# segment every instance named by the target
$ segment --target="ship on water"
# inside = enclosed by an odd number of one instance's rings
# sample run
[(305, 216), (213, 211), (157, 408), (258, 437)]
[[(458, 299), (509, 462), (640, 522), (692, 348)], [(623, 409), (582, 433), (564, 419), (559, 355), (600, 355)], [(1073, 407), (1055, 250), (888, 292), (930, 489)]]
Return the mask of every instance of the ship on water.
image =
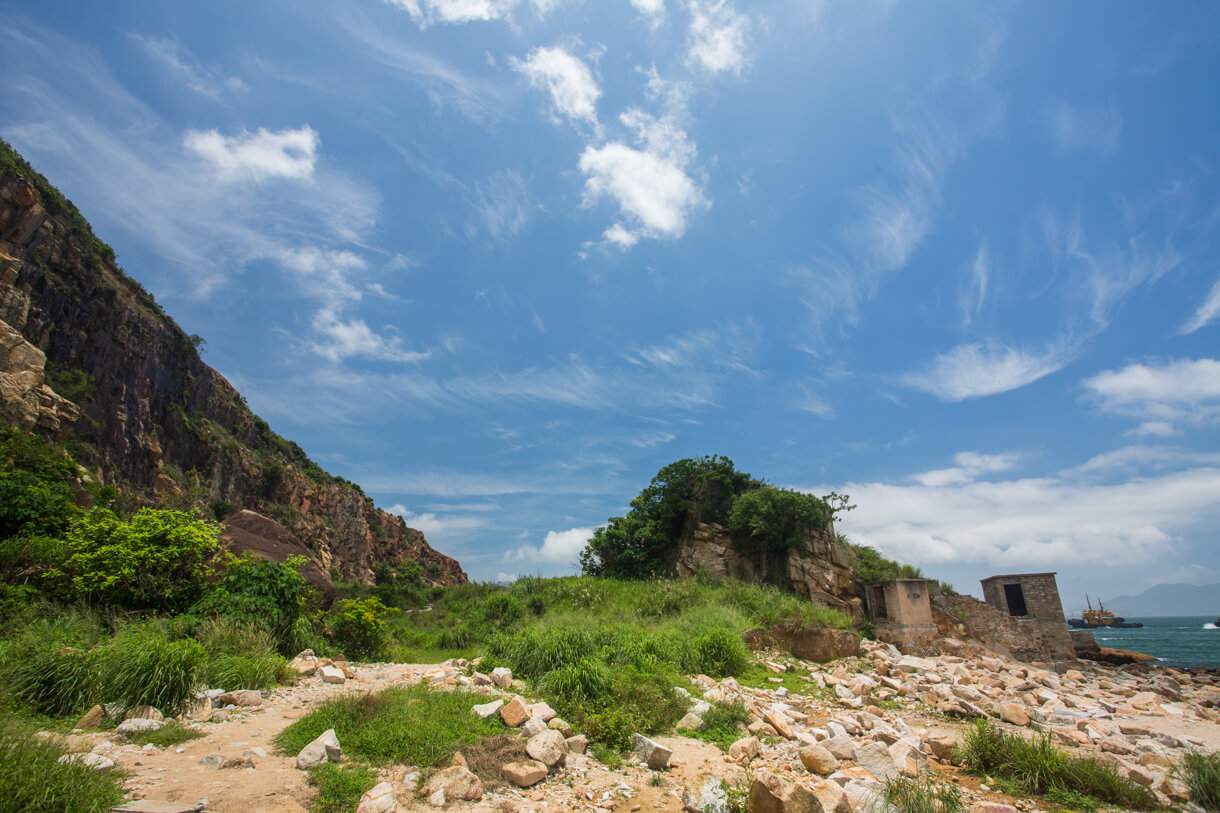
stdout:
[(1111, 611), (1105, 609), (1100, 599), (1098, 609), (1093, 608), (1088, 594), (1086, 594), (1086, 602), (1089, 609), (1081, 611), (1081, 618), (1067, 620), (1069, 627), (1080, 629), (1115, 628), (1143, 628), (1142, 622), (1129, 622), (1123, 617), (1117, 616)]

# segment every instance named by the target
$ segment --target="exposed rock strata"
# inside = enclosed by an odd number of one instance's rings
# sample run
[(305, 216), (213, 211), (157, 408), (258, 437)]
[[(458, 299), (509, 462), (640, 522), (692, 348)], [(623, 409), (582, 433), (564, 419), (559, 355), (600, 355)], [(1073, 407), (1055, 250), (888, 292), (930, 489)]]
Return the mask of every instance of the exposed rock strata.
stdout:
[[(422, 533), (406, 526), (402, 519), (379, 510), (355, 486), (323, 473), (294, 445), (277, 436), (249, 410), (239, 392), (200, 359), (195, 344), (142, 287), (120, 271), (109, 248), (95, 239), (77, 213), (32, 172), (29, 178), (0, 172), (0, 318), (9, 329), (0, 328), (0, 367), (9, 364), (8, 379), (0, 379), (5, 420), (54, 437), (70, 425), (95, 479), (141, 497), (200, 505), (229, 503), (277, 518), (303, 541), (324, 568), (335, 568), (345, 579), (369, 582), (375, 564), (419, 560), (427, 577), (441, 584), (467, 581), (458, 563), (430, 548)], [(84, 384), (74, 405), (50, 390), (42, 380), (39, 353), (45, 361), (75, 372)], [(53, 195), (56, 216), (50, 216), (39, 195)]]

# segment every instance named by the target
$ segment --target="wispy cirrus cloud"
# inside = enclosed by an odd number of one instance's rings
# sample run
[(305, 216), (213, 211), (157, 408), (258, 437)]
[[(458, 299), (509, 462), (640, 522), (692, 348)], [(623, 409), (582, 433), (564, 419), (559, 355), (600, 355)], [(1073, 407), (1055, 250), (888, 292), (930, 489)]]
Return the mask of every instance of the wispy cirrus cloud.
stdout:
[(1219, 277), (1208, 294), (1193, 315), (1182, 326), (1179, 332), (1184, 335), (1192, 333), (1196, 331), (1215, 320), (1220, 314), (1220, 279)]
[(994, 395), (1023, 387), (1061, 369), (1073, 360), (1078, 350), (1062, 342), (1039, 351), (995, 343), (964, 343), (934, 358), (924, 369), (904, 374), (900, 379), (904, 385), (930, 393), (943, 401), (957, 401)]
[(1062, 151), (1081, 149), (1095, 152), (1104, 156), (1112, 155), (1117, 151), (1122, 124), (1121, 114), (1113, 104), (1107, 105), (1079, 106), (1060, 101), (1049, 105), (1045, 113), (1046, 125), (1051, 136)]
[(218, 99), (227, 94), (238, 94), (246, 92), (247, 88), (242, 79), (232, 75), (226, 76), (222, 73), (202, 66), (189, 49), (175, 39), (146, 37), (131, 32), (127, 37), (137, 44), (148, 57), (193, 92), (212, 99)]

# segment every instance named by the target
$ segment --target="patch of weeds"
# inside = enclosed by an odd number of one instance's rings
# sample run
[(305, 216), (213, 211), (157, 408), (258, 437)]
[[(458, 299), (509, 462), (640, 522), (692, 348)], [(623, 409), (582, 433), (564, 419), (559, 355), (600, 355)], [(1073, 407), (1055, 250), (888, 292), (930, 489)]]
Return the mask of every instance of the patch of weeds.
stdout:
[(1192, 801), (1211, 813), (1220, 813), (1220, 752), (1209, 754), (1193, 751), (1186, 754), (1177, 769), (1177, 774), (1187, 787)]
[(722, 779), (721, 786), (726, 794), (726, 801), (728, 808), (731, 813), (746, 813), (748, 806), (748, 787), (740, 784), (730, 784)]
[(308, 783), (318, 789), (310, 809), (314, 813), (349, 813), (357, 807), (361, 796), (375, 785), (377, 780), (376, 771), (366, 764), (358, 762), (349, 762), (337, 763), (327, 762), (310, 769), (308, 773)]
[(462, 748), (461, 752), (466, 760), (468, 769), (477, 775), (485, 788), (492, 789), (506, 785), (500, 769), (504, 764), (523, 761), (529, 758), (525, 748), (527, 742), (515, 734), (500, 734)]
[(739, 674), (736, 679), (740, 685), (755, 688), (761, 688), (773, 691), (781, 686), (788, 689), (789, 693), (805, 696), (819, 696), (825, 693), (811, 680), (807, 680), (808, 674), (803, 671), (791, 671), (780, 674), (775, 673), (756, 661)]
[(600, 742), (592, 742), (589, 747), (590, 751), (595, 758), (612, 770), (619, 770), (625, 763), (624, 757), (612, 748)]
[(884, 794), (886, 804), (899, 813), (961, 813), (963, 807), (961, 790), (955, 785), (939, 782), (928, 777), (914, 778), (899, 776), (885, 783)]
[(1100, 803), (1095, 799), (1087, 795), (1072, 791), (1065, 791), (1057, 789), (1050, 789), (1043, 797), (1049, 801), (1066, 809), (1080, 813), (1096, 813), (1100, 808)]
[(1138, 810), (1153, 810), (1160, 807), (1151, 791), (1120, 775), (1112, 768), (1094, 759), (1073, 757), (1052, 746), (1049, 736), (1036, 736), (1028, 740), (1019, 735), (1005, 732), (989, 720), (979, 720), (972, 724), (959, 748), (959, 755), (963, 766), (968, 772), (978, 775), (992, 775), (1005, 791), (1013, 795), (1044, 795), (1051, 791), (1074, 793), (1093, 798), (1101, 802)]
[(649, 780), (649, 785), (652, 787), (665, 787), (667, 783), (664, 776), (660, 773), (654, 772)]
[(138, 745), (152, 744), (162, 749), (205, 736), (203, 732), (185, 727), (175, 720), (169, 720), (158, 730), (138, 731), (126, 735), (128, 743)]
[(745, 735), (738, 726), (749, 722), (749, 713), (742, 701), (737, 701), (730, 705), (714, 704), (708, 713), (704, 715), (704, 728), (700, 730), (684, 732), (689, 736), (717, 745), (721, 750), (727, 752), (732, 744)]
[(334, 728), (346, 754), (377, 764), (397, 763), (436, 767), (448, 762), (454, 751), (507, 730), (497, 715), (485, 720), (471, 714), (470, 709), (477, 699), (468, 693), (434, 691), (425, 686), (391, 688), (375, 694), (345, 696), (326, 701), (309, 714), (296, 721), (277, 736), (276, 743), (284, 754), (294, 754), (326, 730)]
[(10, 720), (0, 720), (0, 808), (13, 811), (55, 811), (59, 813), (94, 813), (108, 810), (123, 799), (123, 774), (117, 770), (103, 775), (90, 767), (75, 762), (63, 763), (57, 762), (64, 752), (57, 742), (34, 738), (23, 727), (12, 725)]

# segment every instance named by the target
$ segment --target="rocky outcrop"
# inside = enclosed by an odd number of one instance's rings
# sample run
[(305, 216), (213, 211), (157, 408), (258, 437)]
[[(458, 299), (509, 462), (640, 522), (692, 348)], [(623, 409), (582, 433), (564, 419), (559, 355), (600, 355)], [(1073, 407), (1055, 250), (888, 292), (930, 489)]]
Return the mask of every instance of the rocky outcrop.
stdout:
[(306, 564), (299, 570), (307, 582), (319, 592), (323, 606), (329, 607), (335, 597), (335, 586), (329, 574), (310, 550), (305, 545), (283, 526), (271, 519), (249, 510), (242, 510), (223, 521), (220, 539), (229, 551), (237, 555), (250, 554), (269, 561), (283, 563), (291, 556), (300, 556), (306, 558)]
[[(248, 408), (240, 394), (198, 355), (196, 338), (185, 334), (142, 287), (118, 268), (112, 250), (96, 238), (78, 212), (1, 141), (5, 165), (23, 167), (20, 175), (0, 171), (0, 318), (9, 330), (0, 329), (0, 354), (19, 367), (12, 382), (0, 381), (5, 420), (55, 437), (69, 424), (80, 456), (95, 480), (141, 498), (224, 510), (247, 508), (277, 520), (303, 542), (323, 569), (334, 569), (346, 580), (369, 582), (376, 564), (418, 560), (426, 577), (439, 584), (463, 583), (467, 577), (456, 561), (431, 549), (421, 532), (379, 509), (354, 485), (325, 473), (295, 444), (278, 436)], [(37, 369), (41, 359), (71, 373), (74, 393), (48, 391)]]
[(764, 551), (744, 551), (737, 547), (726, 529), (716, 524), (700, 523), (689, 536), (681, 540), (676, 565), (676, 575), (690, 577), (702, 572), (713, 578), (727, 578), (766, 583), (790, 590), (814, 602), (839, 609), (856, 618), (862, 617), (862, 605), (859, 599), (847, 548), (835, 541), (831, 531), (812, 532), (803, 544), (782, 555)]

